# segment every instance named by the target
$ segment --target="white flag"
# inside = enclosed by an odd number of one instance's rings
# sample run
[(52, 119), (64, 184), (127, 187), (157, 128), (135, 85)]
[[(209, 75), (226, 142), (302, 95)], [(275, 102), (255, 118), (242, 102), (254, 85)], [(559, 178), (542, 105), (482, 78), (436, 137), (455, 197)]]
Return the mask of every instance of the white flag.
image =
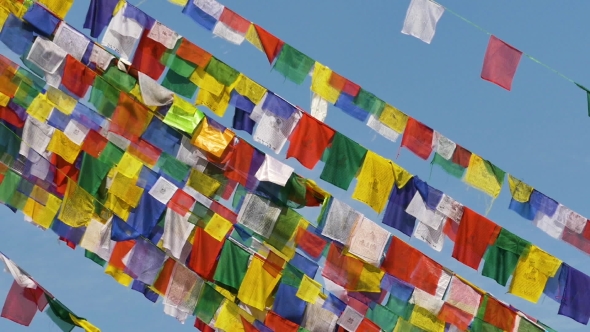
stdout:
[(435, 32), (437, 23), (444, 12), (444, 7), (429, 0), (412, 0), (407, 11), (402, 33), (416, 37), (429, 44), (433, 39)]

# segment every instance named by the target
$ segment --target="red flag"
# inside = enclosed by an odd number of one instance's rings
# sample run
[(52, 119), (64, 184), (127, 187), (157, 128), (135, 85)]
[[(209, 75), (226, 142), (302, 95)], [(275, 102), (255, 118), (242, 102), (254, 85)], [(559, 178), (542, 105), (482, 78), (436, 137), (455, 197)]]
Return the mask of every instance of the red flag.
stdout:
[(388, 273), (403, 281), (410, 283), (412, 274), (416, 266), (419, 262), (423, 254), (397, 237), (393, 237), (385, 259), (382, 264), (382, 269)]
[(319, 259), (327, 243), (328, 242), (319, 236), (300, 227), (299, 227), (297, 232), (296, 239), (297, 246), (310, 256), (316, 260)]
[(86, 94), (89, 88), (93, 83), (96, 76), (96, 73), (79, 61), (69, 55), (67, 55), (61, 83), (63, 85), (71, 92), (80, 98), (83, 98)]
[(303, 115), (289, 138), (290, 143), (286, 158), (294, 157), (305, 167), (309, 169), (313, 169), (322, 156), (325, 150), (331, 142), (335, 134), (334, 130), (311, 116), (303, 111)]
[(254, 26), (258, 35), (265, 52), (267, 56), (269, 63), (273, 64), (272, 63), (278, 54), (284, 44), (284, 42), (268, 32), (259, 26), (254, 23)]
[(444, 303), (441, 310), (438, 315), (438, 319), (446, 322), (456, 326), (461, 330), (466, 330), (474, 316), (470, 314), (447, 303)]
[(223, 246), (224, 241), (218, 241), (206, 232), (200, 227), (196, 227), (192, 250), (189, 261), (187, 265), (190, 269), (197, 273), (198, 275), (207, 280), (212, 280), (218, 256)]
[(504, 42), (492, 35), (489, 41), (488, 47), (485, 54), (483, 66), (481, 74), (481, 78), (496, 84), (508, 90), (511, 90), (512, 81), (515, 74), (522, 55), (522, 52)]
[(332, 72), (329, 82), (332, 87), (351, 96), (356, 97), (360, 91), (361, 87), (355, 83), (334, 72)]
[(161, 294), (166, 294), (167, 290), (174, 267), (176, 262), (173, 258), (168, 258), (165, 262), (162, 269), (159, 274), (158, 277), (154, 283), (153, 288), (157, 290)]
[(492, 297), (488, 297), (484, 318), (484, 321), (489, 323), (503, 330), (508, 331), (512, 331), (514, 327), (516, 316), (516, 312), (511, 309)]
[(1, 316), (21, 325), (29, 326), (37, 310), (37, 309), (42, 312), (47, 304), (47, 301), (43, 291), (40, 287), (34, 288), (36, 289), (22, 287), (15, 281), (14, 281), (6, 298), (4, 305), (2, 309)]
[(402, 139), (401, 146), (405, 147), (422, 159), (427, 160), (432, 151), (433, 131), (432, 129), (411, 117), (409, 117)]
[(472, 153), (468, 150), (464, 148), (457, 144), (454, 152), (452, 158), (452, 162), (461, 166), (464, 168), (468, 167), (469, 163)]
[(245, 332), (258, 332), (260, 331), (253, 326), (255, 325), (253, 325), (244, 318), (245, 317), (240, 316), (242, 323)]
[(299, 326), (295, 323), (283, 318), (272, 311), (269, 311), (266, 316), (264, 324), (268, 327), (274, 331), (287, 332), (298, 332)]
[(379, 326), (378, 326), (373, 322), (367, 318), (365, 317), (358, 327), (357, 326), (356, 332), (380, 332), (381, 330)]
[(185, 60), (192, 63), (197, 65), (198, 67), (205, 68), (211, 59), (212, 55), (199, 47), (188, 40), (183, 38), (179, 47), (177, 51), (176, 55)]
[(106, 146), (108, 142), (107, 138), (103, 136), (99, 133), (91, 129), (88, 133), (82, 145), (82, 150), (90, 155), (95, 158), (98, 158), (100, 154)]
[(166, 51), (167, 49), (164, 45), (148, 37), (150, 31), (149, 29), (145, 29), (138, 44), (132, 64), (139, 72), (141, 72), (155, 80), (158, 80), (166, 67), (160, 60)]
[(480, 215), (466, 207), (464, 207), (463, 215), (459, 226), (456, 240), (452, 255), (453, 258), (474, 269), (478, 270), (479, 265), (483, 256), (489, 245), (494, 243), (501, 229), (502, 228), (485, 217)]
[(196, 199), (182, 190), (177, 190), (169, 202), (167, 206), (174, 211), (183, 216), (185, 216), (190, 210), (192, 205), (195, 203)]
[(423, 255), (416, 266), (411, 276), (411, 284), (420, 289), (430, 294), (435, 295), (438, 287), (438, 283), (443, 273), (443, 269), (441, 265), (434, 261), (430, 258), (424, 255)]

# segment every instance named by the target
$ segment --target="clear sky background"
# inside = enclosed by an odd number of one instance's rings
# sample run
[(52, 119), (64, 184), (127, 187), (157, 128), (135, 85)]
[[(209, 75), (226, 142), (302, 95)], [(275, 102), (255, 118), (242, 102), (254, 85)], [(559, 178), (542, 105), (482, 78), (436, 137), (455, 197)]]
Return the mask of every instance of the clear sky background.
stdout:
[[(510, 92), (479, 78), (489, 36), (447, 12), (442, 17), (431, 45), (400, 33), (409, 1), (301, 0), (297, 1), (223, 0), (223, 4), (272, 33), (291, 45), (470, 150), (480, 155), (582, 215), (590, 216), (585, 187), (590, 181), (589, 126), (585, 94), (573, 84), (524, 57), (521, 61)], [(23, 221), (21, 213), (13, 214), (5, 207), (0, 207), (3, 229), (0, 233), (0, 249), (78, 315), (86, 318), (104, 331), (194, 331), (192, 318), (183, 325), (165, 314), (161, 303), (153, 304), (138, 293), (120, 286), (97, 265), (83, 257), (83, 249), (71, 250), (50, 231), (44, 232)], [(587, 41), (589, 1), (469, 1), (441, 0), (442, 4), (461, 14), (517, 48), (532, 55), (581, 83), (590, 84), (587, 61), (590, 50)], [(216, 38), (181, 13), (181, 8), (162, 0), (145, 0), (140, 8), (238, 70), (308, 111), (310, 102), (309, 79), (299, 87), (271, 70), (265, 56), (248, 43), (238, 46)], [(399, 144), (384, 139), (360, 122), (330, 106), (327, 124), (383, 156), (390, 159), (482, 215), (491, 202), (489, 197), (436, 168), (431, 172), (430, 164), (404, 149), (396, 160)], [(451, 259), (453, 242), (448, 241), (440, 254), (416, 239), (410, 239), (392, 229), (393, 235), (399, 236), (442, 264), (496, 296), (560, 331), (589, 331), (587, 327), (557, 314), (559, 304), (545, 297), (533, 304), (506, 293), (508, 289)], [(501, 226), (535, 244), (585, 273), (590, 275), (589, 257), (566, 243), (553, 239), (507, 208), (511, 198), (506, 183), (502, 193), (495, 201), (488, 217)], [(58, 331), (46, 314), (39, 314), (28, 329), (0, 318), (0, 331)], [(350, 198), (356, 179), (347, 193), (319, 179), (318, 184), (377, 222), (383, 217)], [(66, 18), (67, 22), (81, 30), (89, 1), (77, 0)], [(318, 179), (323, 166), (320, 162), (312, 172), (291, 159), (287, 161), (301, 176)], [(13, 281), (9, 274), (0, 274), (0, 299), (4, 299)], [(304, 215), (314, 222), (319, 209), (305, 209)], [(0, 52), (16, 61), (15, 56), (2, 45)], [(221, 123), (231, 126), (231, 109)]]

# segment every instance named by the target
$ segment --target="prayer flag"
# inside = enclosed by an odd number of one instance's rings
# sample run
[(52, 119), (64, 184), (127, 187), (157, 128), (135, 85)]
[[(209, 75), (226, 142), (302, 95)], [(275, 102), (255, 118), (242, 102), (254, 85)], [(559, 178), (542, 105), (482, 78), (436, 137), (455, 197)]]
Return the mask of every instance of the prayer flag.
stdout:
[(407, 148), (419, 157), (424, 160), (428, 159), (433, 149), (433, 130), (420, 122), (411, 117), (409, 117), (402, 139), (401, 146)]
[(437, 3), (427, 0), (412, 0), (407, 11), (402, 31), (402, 33), (413, 36), (429, 44), (430, 44), (434, 36), (437, 24), (444, 12), (444, 7)]
[(259, 310), (264, 310), (266, 306), (266, 302), (281, 277), (280, 272), (275, 275), (268, 272), (264, 267), (264, 261), (255, 255), (252, 259), (242, 283), (242, 285), (239, 289), (238, 293), (238, 297), (242, 302)]
[(531, 302), (536, 303), (540, 298), (549, 278), (554, 276), (562, 262), (558, 259), (547, 253), (534, 245), (531, 245), (530, 249), (527, 254), (522, 256), (517, 264), (511, 284), (509, 288), (510, 293), (525, 299)]
[(314, 119), (306, 113), (303, 113), (303, 115), (289, 139), (291, 143), (287, 152), (287, 158), (294, 157), (304, 166), (309, 169), (313, 169), (330, 143), (335, 134), (334, 130), (320, 122)]
[(530, 246), (529, 242), (506, 230), (502, 228), (494, 245), (489, 247), (485, 255), (485, 263), (482, 271), (482, 275), (494, 279), (500, 285), (505, 286), (508, 280), (513, 273), (516, 266), (522, 253)]
[(272, 64), (275, 59), (277, 55), (281, 50), (284, 44), (284, 42), (268, 32), (259, 26), (255, 24), (253, 25), (268, 59), (269, 63)]
[(148, 36), (152, 33), (148, 30), (144, 30), (141, 37), (134, 56), (132, 64), (138, 70), (138, 76), (145, 75), (157, 81), (165, 70), (165, 65), (161, 64), (160, 60), (166, 51), (167, 47)]
[(330, 183), (342, 189), (347, 190), (361, 165), (366, 154), (367, 150), (354, 141), (337, 132), (335, 133), (331, 146), (327, 151), (328, 155), (325, 161), (325, 165), (320, 176), (321, 179)]
[(568, 267), (568, 272), (565, 287), (558, 314), (569, 317), (582, 324), (587, 325), (590, 318), (590, 309), (586, 304), (585, 298), (586, 300), (589, 295), (588, 293), (590, 289), (590, 277), (570, 266), (564, 265)]
[(464, 207), (463, 215), (459, 226), (456, 243), (453, 250), (452, 257), (473, 269), (478, 270), (479, 264), (489, 245), (494, 243), (501, 229), (498, 225), (468, 208)]
[(484, 60), (483, 66), (481, 74), (481, 78), (496, 84), (510, 91), (511, 89), (512, 81), (515, 74), (522, 55), (522, 52), (511, 46), (503, 41), (492, 35), (490, 37)]
[(379, 214), (386, 207), (387, 198), (391, 192), (395, 182), (395, 178), (393, 166), (393, 162), (382, 157), (369, 150), (366, 155), (362, 166), (357, 176), (358, 182), (352, 197), (368, 205)]
[(490, 162), (472, 153), (465, 177), (464, 181), (470, 185), (478, 189), (495, 198), (499, 195), (505, 176), (505, 172), (501, 169)]
[(272, 69), (274, 69), (293, 82), (297, 84), (301, 84), (309, 74), (315, 63), (315, 61), (306, 55), (287, 44), (284, 44)]

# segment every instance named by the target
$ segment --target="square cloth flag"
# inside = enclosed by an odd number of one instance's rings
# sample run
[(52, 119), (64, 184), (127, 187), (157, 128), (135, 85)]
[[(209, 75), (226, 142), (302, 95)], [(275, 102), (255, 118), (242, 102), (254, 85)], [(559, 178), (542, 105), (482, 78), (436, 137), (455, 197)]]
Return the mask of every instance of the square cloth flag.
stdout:
[(429, 44), (433, 39), (435, 32), (437, 23), (444, 13), (444, 7), (430, 0), (412, 0), (408, 8), (402, 31), (402, 33), (413, 36)]
[(481, 78), (496, 84), (508, 90), (511, 90), (512, 81), (515, 74), (522, 55), (522, 52), (504, 42), (496, 37), (492, 35), (489, 41), (488, 47), (485, 54), (483, 66), (481, 74)]
[(287, 152), (287, 158), (294, 157), (305, 167), (309, 169), (313, 169), (321, 157), (327, 147), (331, 142), (335, 134), (335, 131), (322, 123), (313, 118), (306, 113), (303, 113), (303, 116), (294, 130), (289, 139), (291, 143)]
[(301, 85), (310, 72), (315, 63), (315, 61), (306, 55), (287, 44), (284, 44), (280, 53), (272, 69), (274, 69), (293, 82)]

